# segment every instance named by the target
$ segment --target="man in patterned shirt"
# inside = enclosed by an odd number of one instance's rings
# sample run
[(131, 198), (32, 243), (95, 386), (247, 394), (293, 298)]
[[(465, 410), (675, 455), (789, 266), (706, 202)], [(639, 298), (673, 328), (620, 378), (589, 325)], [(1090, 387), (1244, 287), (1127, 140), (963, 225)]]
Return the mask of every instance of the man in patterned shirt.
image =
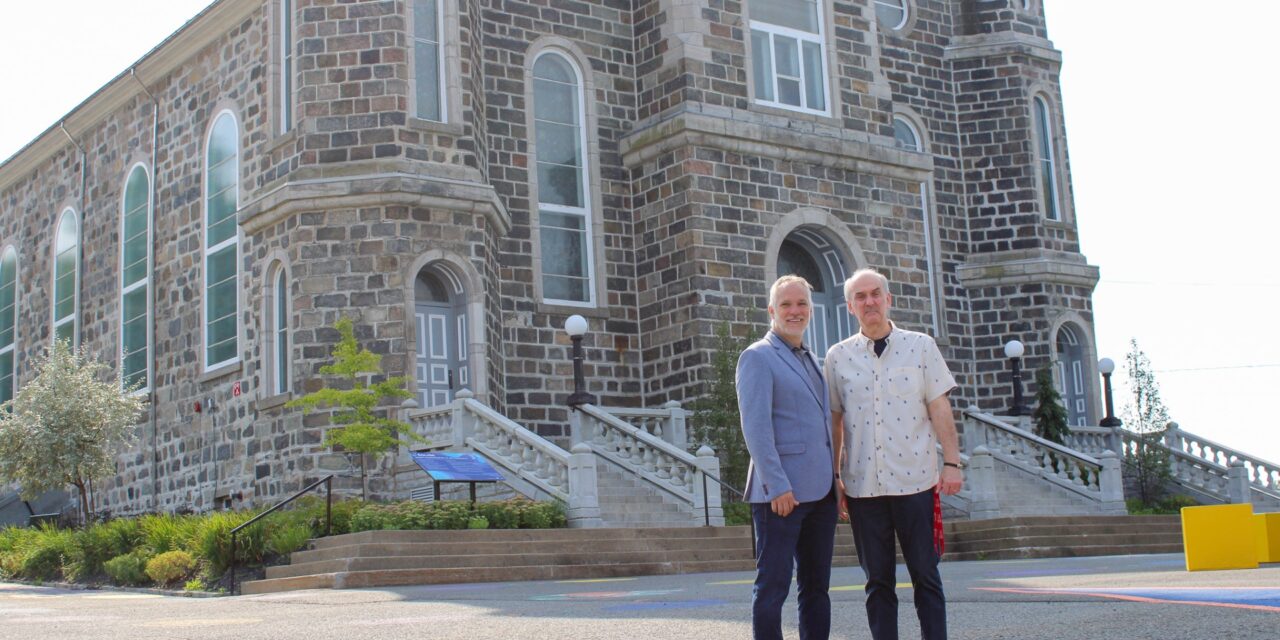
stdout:
[[(894, 538), (896, 534), (913, 583), (915, 604), (924, 640), (946, 639), (945, 599), (938, 567), (941, 538), (935, 538), (936, 493), (953, 494), (960, 490), (963, 479), (956, 429), (948, 395), (956, 384), (933, 339), (924, 334), (900, 329), (889, 320), (891, 301), (888, 279), (871, 268), (856, 271), (844, 285), (847, 307), (860, 323), (860, 332), (830, 348), (824, 364), (832, 413), (832, 442), (844, 497), (840, 516), (850, 518), (859, 561), (866, 577), (866, 605), (869, 626), (874, 640), (895, 640), (898, 636)], [(944, 467), (939, 475), (936, 448), (941, 442)]]

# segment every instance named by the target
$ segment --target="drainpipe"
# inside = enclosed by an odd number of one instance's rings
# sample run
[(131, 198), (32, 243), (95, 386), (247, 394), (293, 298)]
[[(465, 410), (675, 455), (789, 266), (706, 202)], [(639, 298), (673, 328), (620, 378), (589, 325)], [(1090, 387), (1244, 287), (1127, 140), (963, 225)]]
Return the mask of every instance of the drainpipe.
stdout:
[(156, 404), (158, 397), (156, 386), (156, 373), (159, 364), (154, 339), (157, 321), (156, 305), (155, 252), (155, 223), (158, 218), (156, 210), (159, 201), (157, 157), (158, 127), (158, 102), (154, 96), (137, 76), (135, 67), (130, 67), (129, 74), (146, 95), (152, 106), (151, 155), (150, 163), (151, 175), (150, 185), (151, 191), (151, 218), (148, 222), (149, 238), (148, 274), (149, 280), (149, 301), (150, 321), (147, 328), (148, 333), (147, 342), (151, 362), (148, 373), (148, 426), (151, 442), (152, 512), (158, 512), (160, 487), (158, 457), (158, 428), (156, 420)]

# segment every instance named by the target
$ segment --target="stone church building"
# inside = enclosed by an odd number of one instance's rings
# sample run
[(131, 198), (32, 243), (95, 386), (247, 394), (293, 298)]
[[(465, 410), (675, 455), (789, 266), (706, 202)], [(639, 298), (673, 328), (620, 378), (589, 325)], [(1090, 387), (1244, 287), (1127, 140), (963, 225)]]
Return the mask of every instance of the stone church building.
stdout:
[(1005, 341), (1026, 343), (1025, 370), (1053, 363), (1074, 424), (1096, 424), (1099, 417), (1091, 294), (1099, 273), (1080, 252), (1059, 86), (1060, 55), (1049, 39), (1040, 0), (218, 0), (0, 165), (0, 400), (7, 400), (33, 375), (31, 363), (57, 336), (84, 345), (151, 401), (136, 448), (119, 456), (119, 474), (100, 488), (100, 500), (116, 513), (268, 503), (347, 463), (321, 444), (327, 419), (284, 407), (284, 402), (319, 387), (341, 316), (352, 317), (361, 343), (381, 355), (387, 374), (408, 376), (420, 408), (447, 403), (464, 387), (497, 411), (553, 440), (569, 436), (565, 398), (572, 386), (567, 316), (586, 317), (587, 384), (602, 406), (657, 406), (699, 394), (722, 322), (741, 334), (764, 328), (768, 286), (779, 274), (798, 272), (816, 285), (811, 341), (818, 353), (857, 329), (843, 305), (842, 282), (855, 268), (874, 266), (890, 277), (899, 324), (935, 335), (959, 382), (955, 404), (999, 412), (1011, 402)]

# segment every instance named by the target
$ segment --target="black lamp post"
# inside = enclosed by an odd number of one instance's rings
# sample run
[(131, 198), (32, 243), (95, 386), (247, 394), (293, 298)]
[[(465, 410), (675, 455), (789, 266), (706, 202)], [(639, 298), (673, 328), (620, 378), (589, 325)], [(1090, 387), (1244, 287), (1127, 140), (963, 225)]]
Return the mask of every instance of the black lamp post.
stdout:
[(1114, 415), (1113, 406), (1113, 399), (1111, 381), (1111, 376), (1115, 368), (1115, 363), (1109, 358), (1101, 358), (1098, 363), (1098, 369), (1103, 378), (1104, 384), (1105, 416), (1100, 422), (1100, 426), (1105, 427), (1117, 427), (1122, 426), (1122, 421)]
[(566, 319), (565, 330), (572, 340), (573, 346), (574, 391), (567, 399), (568, 406), (575, 408), (583, 404), (595, 403), (596, 399), (591, 394), (587, 393), (583, 369), (584, 354), (582, 347), (582, 339), (588, 328), (588, 324), (585, 318), (575, 314)]
[(1024, 352), (1024, 345), (1016, 339), (1006, 343), (1004, 347), (1004, 353), (1010, 361), (1013, 392), (1012, 403), (1009, 410), (1009, 415), (1016, 417), (1023, 415), (1025, 411), (1023, 403), (1020, 359)]

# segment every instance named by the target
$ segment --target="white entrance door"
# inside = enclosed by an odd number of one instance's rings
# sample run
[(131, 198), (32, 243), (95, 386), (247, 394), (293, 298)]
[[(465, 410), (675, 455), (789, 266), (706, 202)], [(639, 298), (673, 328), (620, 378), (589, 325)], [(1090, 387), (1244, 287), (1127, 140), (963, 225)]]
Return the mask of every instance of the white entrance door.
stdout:
[(1084, 366), (1084, 346), (1069, 327), (1062, 326), (1057, 339), (1057, 362), (1061, 394), (1068, 414), (1068, 423), (1073, 426), (1088, 426), (1087, 395), (1086, 376)]
[(417, 344), (416, 375), (419, 406), (424, 408), (446, 404), (453, 400), (455, 390), (462, 384), (455, 369), (459, 354), (455, 327), (459, 318), (447, 304), (429, 303), (416, 304)]

